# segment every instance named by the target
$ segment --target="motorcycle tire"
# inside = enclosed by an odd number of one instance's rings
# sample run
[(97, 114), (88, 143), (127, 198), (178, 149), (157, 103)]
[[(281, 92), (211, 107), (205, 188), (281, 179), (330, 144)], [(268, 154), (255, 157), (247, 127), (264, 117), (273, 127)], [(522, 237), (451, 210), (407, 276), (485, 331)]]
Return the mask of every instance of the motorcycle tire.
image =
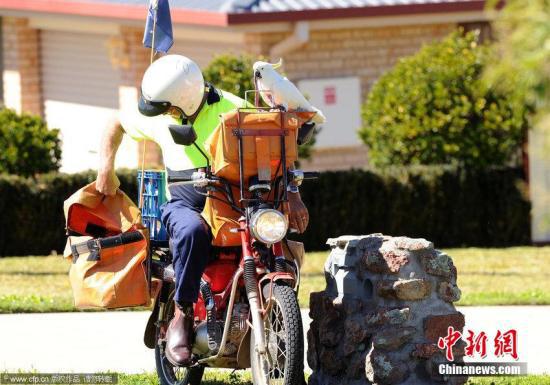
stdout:
[[(174, 366), (167, 358), (165, 354), (165, 342), (159, 342), (159, 337), (160, 329), (157, 324), (156, 328), (155, 361), (157, 374), (159, 378), (159, 385), (200, 385), (205, 369), (203, 366), (183, 367)], [(164, 309), (163, 319), (166, 320), (166, 324), (168, 324), (174, 315), (174, 303), (173, 299), (174, 291), (172, 290)]]
[(262, 355), (256, 352), (254, 333), (251, 333), (250, 346), (250, 354), (252, 377), (255, 385), (302, 385), (304, 381), (304, 352), (303, 329), (300, 310), (295, 293), (291, 287), (278, 283), (274, 283), (272, 296), (269, 300), (269, 285), (264, 288), (264, 295), (266, 306), (269, 310), (264, 319), (264, 323), (267, 352), (270, 358), (266, 361)]

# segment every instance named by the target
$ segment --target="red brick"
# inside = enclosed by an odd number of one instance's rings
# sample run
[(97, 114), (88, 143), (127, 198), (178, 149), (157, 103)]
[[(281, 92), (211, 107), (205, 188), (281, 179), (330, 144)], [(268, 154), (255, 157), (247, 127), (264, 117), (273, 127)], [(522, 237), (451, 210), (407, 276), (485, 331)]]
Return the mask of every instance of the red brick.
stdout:
[(427, 340), (431, 342), (437, 343), (439, 337), (443, 337), (447, 335), (449, 326), (453, 326), (454, 330), (462, 331), (464, 327), (465, 323), (465, 319), (463, 314), (459, 312), (449, 314), (433, 316), (429, 316), (424, 319), (424, 334)]

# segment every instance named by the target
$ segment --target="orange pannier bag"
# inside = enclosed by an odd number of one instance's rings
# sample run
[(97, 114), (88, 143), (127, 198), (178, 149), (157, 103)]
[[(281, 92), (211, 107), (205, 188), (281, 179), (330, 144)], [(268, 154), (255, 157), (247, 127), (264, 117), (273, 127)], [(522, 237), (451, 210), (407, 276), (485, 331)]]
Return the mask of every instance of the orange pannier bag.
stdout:
[(120, 190), (113, 196), (106, 196), (96, 191), (94, 182), (82, 188), (65, 201), (64, 206), (67, 230), (69, 235), (63, 256), (72, 261), (69, 276), (74, 298), (75, 306), (79, 308), (115, 308), (150, 305), (151, 297), (145, 265), (148, 253), (148, 232), (141, 224), (141, 216), (139, 208)]
[[(212, 246), (237, 246), (241, 245), (240, 232), (232, 232), (229, 230), (240, 227), (238, 220), (241, 214), (233, 209), (229, 204), (221, 201), (219, 199), (226, 200), (225, 196), (221, 193), (217, 191), (208, 193), (215, 198), (207, 198), (202, 214), (203, 217), (210, 227), (213, 235)], [(238, 200), (240, 193), (238, 188), (232, 186), (233, 195), (238, 205)]]
[[(222, 177), (234, 184), (240, 183), (239, 156), (239, 134), (242, 139), (244, 179), (245, 184), (251, 176), (258, 175), (259, 179), (270, 181), (282, 172), (281, 159), (281, 134), (284, 134), (285, 141), (286, 163), (288, 168), (298, 158), (297, 137), (298, 130), (302, 124), (311, 119), (315, 114), (314, 112), (291, 112), (273, 111), (251, 108), (249, 109), (240, 109), (221, 115), (222, 121), (208, 140), (207, 146), (212, 158), (212, 172), (217, 176)], [(216, 192), (210, 192), (215, 197), (207, 199), (202, 214), (212, 231), (214, 246), (237, 246), (241, 244), (240, 233), (228, 231), (239, 226), (238, 219), (240, 214), (234, 210), (226, 203), (215, 198), (225, 199), (222, 193)], [(233, 195), (237, 204), (240, 196), (239, 189), (233, 186)]]
[(262, 180), (272, 180), (278, 169), (281, 173), (279, 165), (281, 161), (281, 133), (284, 132), (285, 136), (286, 164), (291, 165), (298, 157), (297, 133), (302, 124), (311, 119), (316, 114), (312, 112), (292, 112), (272, 111), (250, 108), (252, 109), (240, 109), (221, 115), (221, 122), (209, 139), (207, 146), (212, 158), (212, 170), (215, 175), (222, 177), (234, 183), (238, 183), (240, 179), (239, 164), (239, 143), (238, 134), (242, 137), (244, 180), (246, 184), (249, 177), (256, 175)]

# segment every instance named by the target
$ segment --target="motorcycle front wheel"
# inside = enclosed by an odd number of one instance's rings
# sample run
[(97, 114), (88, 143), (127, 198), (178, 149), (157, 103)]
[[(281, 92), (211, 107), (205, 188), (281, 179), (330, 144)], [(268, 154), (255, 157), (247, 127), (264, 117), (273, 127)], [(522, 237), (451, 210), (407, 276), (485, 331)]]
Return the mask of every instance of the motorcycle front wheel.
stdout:
[[(251, 368), (254, 385), (300, 385), (304, 382), (303, 345), (303, 329), (300, 311), (295, 293), (292, 288), (278, 283), (274, 283), (272, 297), (268, 299), (269, 293), (264, 293), (265, 303), (268, 310), (264, 318), (264, 330), (267, 354), (257, 353), (254, 333), (251, 333), (250, 346)], [(268, 292), (268, 285), (264, 291)]]
[[(158, 375), (160, 385), (200, 385), (204, 371), (204, 367), (200, 366), (196, 366), (188, 368), (175, 366), (167, 359), (165, 354), (166, 342), (159, 340), (161, 330), (159, 325), (157, 323), (156, 330), (155, 359), (157, 375)], [(167, 327), (174, 314), (174, 300), (173, 302), (174, 291), (171, 291), (162, 315), (162, 319), (166, 321), (166, 325)]]

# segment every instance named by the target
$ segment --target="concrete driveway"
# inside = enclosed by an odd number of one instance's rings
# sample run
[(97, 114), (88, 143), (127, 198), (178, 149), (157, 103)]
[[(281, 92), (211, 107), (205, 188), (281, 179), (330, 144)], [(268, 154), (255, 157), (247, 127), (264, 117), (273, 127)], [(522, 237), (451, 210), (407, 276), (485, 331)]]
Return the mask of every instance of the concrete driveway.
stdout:
[[(153, 351), (146, 348), (142, 343), (143, 331), (150, 312), (117, 312), (26, 314), (0, 314), (0, 370), (35, 370), (39, 372), (88, 372), (111, 371), (127, 373), (151, 372), (155, 370)], [(547, 345), (550, 336), (547, 328), (550, 323), (550, 306), (517, 306), (511, 307), (498, 306), (494, 307), (463, 307), (458, 309), (466, 315), (466, 329), (470, 329), (478, 333), (485, 330), (491, 343), (497, 329), (504, 331), (514, 328), (518, 330), (519, 350), (519, 360), (528, 363), (528, 372), (533, 374), (550, 373)], [(303, 315), (305, 332), (310, 321), (305, 309)]]

